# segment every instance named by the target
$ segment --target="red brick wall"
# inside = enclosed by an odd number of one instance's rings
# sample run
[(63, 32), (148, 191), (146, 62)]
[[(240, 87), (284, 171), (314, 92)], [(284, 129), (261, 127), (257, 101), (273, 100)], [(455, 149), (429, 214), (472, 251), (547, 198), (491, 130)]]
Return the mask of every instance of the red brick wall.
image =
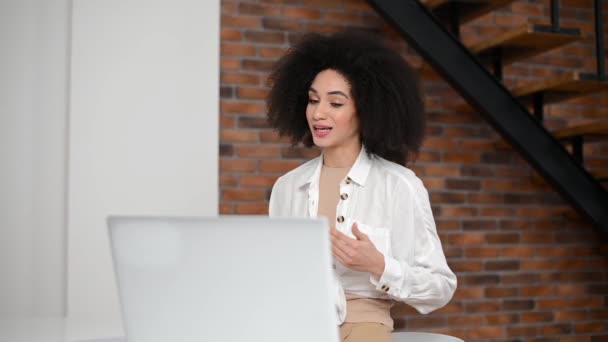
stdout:
[[(536, 178), (535, 173), (517, 154), (509, 150), (497, 150), (494, 143), (499, 137), (482, 118), (473, 113), (456, 113), (446, 104), (460, 99), (440, 78), (424, 76), (423, 82), (428, 114), (428, 132), (422, 152), (411, 166), (423, 180), (430, 193), (438, 228), (449, 264), (458, 276), (459, 286), (454, 298), (447, 307), (428, 315), (418, 315), (405, 305), (398, 305), (393, 312), (397, 328), (406, 330), (444, 332), (471, 341), (558, 341), (595, 342), (608, 340), (608, 245), (586, 221), (582, 219), (550, 188)], [(365, 27), (379, 31), (416, 66), (422, 61), (384, 22), (363, 0), (340, 0), (242, 1), (222, 0), (220, 184), (221, 214), (266, 214), (270, 188), (277, 177), (319, 152), (291, 146), (268, 127), (264, 111), (265, 81), (272, 63), (305, 31), (330, 32), (349, 26)], [(505, 83), (511, 85), (552, 75), (567, 70), (594, 71), (593, 28), (591, 0), (562, 0), (562, 26), (581, 28), (585, 40), (541, 56), (505, 67)], [(463, 39), (468, 42), (482, 39), (524, 22), (548, 23), (548, 1), (518, 0), (509, 7), (479, 19), (463, 28)], [(572, 100), (564, 104), (548, 106), (547, 125), (553, 128), (591, 120), (608, 120), (608, 97), (606, 93)], [(604, 143), (586, 147), (587, 165), (594, 168), (608, 167), (608, 145)]]

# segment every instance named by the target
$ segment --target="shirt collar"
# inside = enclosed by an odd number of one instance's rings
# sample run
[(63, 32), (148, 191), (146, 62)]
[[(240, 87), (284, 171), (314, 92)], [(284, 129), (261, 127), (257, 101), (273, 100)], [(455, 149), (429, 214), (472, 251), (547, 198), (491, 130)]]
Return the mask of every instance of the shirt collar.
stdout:
[[(346, 176), (356, 183), (361, 186), (365, 186), (366, 181), (372, 164), (372, 161), (363, 145), (355, 162)], [(323, 162), (323, 155), (322, 155), (311, 161), (310, 167), (306, 169), (307, 171), (300, 179), (299, 186), (303, 186), (309, 184), (314, 184), (318, 182)]]

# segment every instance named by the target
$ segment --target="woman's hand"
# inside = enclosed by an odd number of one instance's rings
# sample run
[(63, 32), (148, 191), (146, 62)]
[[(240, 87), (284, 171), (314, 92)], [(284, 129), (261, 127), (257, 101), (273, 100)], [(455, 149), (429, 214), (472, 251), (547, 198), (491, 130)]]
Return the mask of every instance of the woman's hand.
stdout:
[(332, 253), (337, 260), (347, 267), (353, 270), (363, 272), (368, 272), (380, 278), (385, 269), (384, 256), (375, 247), (368, 236), (359, 231), (357, 223), (354, 223), (351, 230), (357, 239), (353, 239), (332, 227), (330, 231), (332, 246)]

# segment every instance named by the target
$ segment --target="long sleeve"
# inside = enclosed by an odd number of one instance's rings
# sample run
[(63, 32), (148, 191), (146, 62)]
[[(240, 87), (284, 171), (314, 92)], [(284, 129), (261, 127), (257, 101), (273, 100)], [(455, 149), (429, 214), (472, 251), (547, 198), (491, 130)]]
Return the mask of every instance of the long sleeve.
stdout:
[(450, 269), (447, 264), (437, 232), (428, 197), (428, 193), (420, 180), (416, 179), (410, 183), (406, 183), (395, 190), (393, 227), (391, 233), (391, 247), (392, 253), (385, 255), (385, 269), (379, 280), (373, 276), (370, 281), (375, 285), (377, 290), (385, 292), (393, 299), (407, 303), (421, 313), (425, 314), (442, 307), (448, 303), (452, 297), (457, 285), (456, 277)]

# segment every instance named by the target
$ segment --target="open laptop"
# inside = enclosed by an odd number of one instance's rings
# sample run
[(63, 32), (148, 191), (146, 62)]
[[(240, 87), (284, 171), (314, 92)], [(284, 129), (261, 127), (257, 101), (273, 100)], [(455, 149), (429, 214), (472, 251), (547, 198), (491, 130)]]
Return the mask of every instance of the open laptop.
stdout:
[(270, 342), (299, 341), (338, 342), (338, 333), (331, 281), (330, 245), (326, 220), (312, 219), (279, 219), (257, 216), (222, 216), (210, 218), (108, 217), (113, 258), (126, 333), (128, 342), (186, 342), (259, 341)]

